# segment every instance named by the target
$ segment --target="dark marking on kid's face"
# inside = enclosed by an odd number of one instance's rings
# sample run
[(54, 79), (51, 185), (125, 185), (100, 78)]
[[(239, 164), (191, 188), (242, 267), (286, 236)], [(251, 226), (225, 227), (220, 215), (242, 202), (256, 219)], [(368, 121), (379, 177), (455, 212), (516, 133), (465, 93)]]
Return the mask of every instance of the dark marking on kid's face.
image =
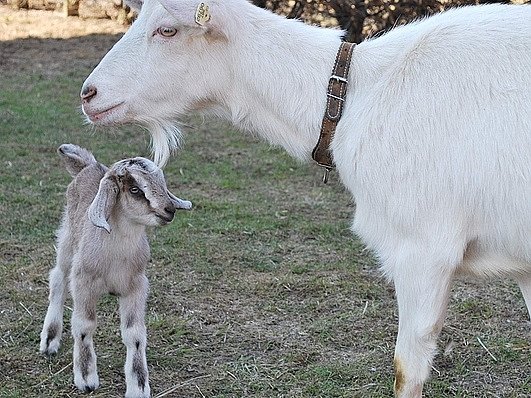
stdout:
[(131, 166), (137, 166), (142, 169), (146, 171), (149, 171), (147, 166), (145, 162), (141, 159), (131, 159), (128, 161), (128, 165)]

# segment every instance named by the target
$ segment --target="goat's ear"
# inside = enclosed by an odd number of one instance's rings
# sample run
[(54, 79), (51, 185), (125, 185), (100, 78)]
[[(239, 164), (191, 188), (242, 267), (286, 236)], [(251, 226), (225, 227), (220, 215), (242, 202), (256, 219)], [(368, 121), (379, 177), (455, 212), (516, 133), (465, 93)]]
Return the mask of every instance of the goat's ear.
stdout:
[(110, 216), (112, 209), (115, 205), (119, 188), (116, 182), (116, 176), (107, 173), (100, 182), (99, 189), (88, 210), (88, 216), (91, 222), (97, 227), (105, 229), (109, 233), (111, 232), (111, 228), (107, 220)]
[(190, 0), (185, 1), (167, 0), (159, 0), (163, 6), (172, 16), (185, 25), (208, 26), (211, 19), (211, 10), (208, 1)]
[(189, 210), (192, 208), (192, 204), (190, 201), (181, 199), (172, 194), (169, 190), (168, 194), (172, 202), (176, 209), (180, 209)]
[(76, 145), (70, 144), (63, 144), (58, 148), (58, 152), (61, 156), (64, 164), (67, 170), (72, 177), (74, 177), (82, 170), (89, 165), (97, 163), (97, 162), (93, 155), (87, 150)]

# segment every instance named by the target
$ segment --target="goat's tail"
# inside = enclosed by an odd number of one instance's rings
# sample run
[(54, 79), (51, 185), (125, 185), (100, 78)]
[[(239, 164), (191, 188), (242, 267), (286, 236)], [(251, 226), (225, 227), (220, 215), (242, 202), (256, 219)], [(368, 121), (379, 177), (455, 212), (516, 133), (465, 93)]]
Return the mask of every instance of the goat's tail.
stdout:
[(74, 177), (82, 170), (86, 167), (92, 164), (96, 164), (97, 162), (92, 153), (85, 149), (73, 144), (63, 144), (58, 148), (58, 152), (63, 159), (66, 168), (72, 177)]

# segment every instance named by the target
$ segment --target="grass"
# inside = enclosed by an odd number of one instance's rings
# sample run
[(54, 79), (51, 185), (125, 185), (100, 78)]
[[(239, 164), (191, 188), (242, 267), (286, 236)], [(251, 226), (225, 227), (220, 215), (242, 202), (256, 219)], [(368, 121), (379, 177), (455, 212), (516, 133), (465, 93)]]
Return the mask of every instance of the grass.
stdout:
[[(174, 397), (391, 397), (393, 377), (391, 365), (398, 320), (392, 287), (380, 278), (375, 261), (348, 229), (354, 205), (334, 175), (328, 186), (321, 185), (319, 169), (293, 161), (283, 152), (236, 132), (225, 123), (191, 118), (185, 147), (165, 169), (170, 189), (179, 196), (194, 201), (194, 211), (180, 213), (171, 225), (151, 232), (153, 258), (148, 270), (151, 287), (147, 317), (149, 336), (148, 358), (153, 396)], [(0, 80), (0, 232), (0, 375), (0, 397), (80, 397), (73, 387), (71, 369), (72, 348), (67, 318), (63, 346), (56, 357), (49, 359), (38, 355), (39, 333), (47, 305), (47, 274), (54, 261), (54, 234), (62, 211), (64, 190), (70, 179), (55, 152), (60, 143), (71, 142), (90, 148), (98, 159), (108, 164), (126, 156), (147, 155), (148, 136), (135, 126), (109, 131), (94, 131), (83, 124), (78, 107), (78, 91), (90, 67), (69, 70), (65, 59), (63, 71), (3, 71)], [(527, 397), (531, 395), (530, 336), (525, 307), (516, 287), (509, 281), (490, 284), (466, 281), (456, 284), (445, 328), (440, 339), (441, 354), (437, 356), (425, 395), (432, 397)], [(125, 353), (120, 340), (116, 301), (107, 297), (100, 303), (96, 344), (102, 386), (91, 397), (116, 397), (124, 394), (123, 364)], [(75, 39), (63, 43), (75, 47)]]

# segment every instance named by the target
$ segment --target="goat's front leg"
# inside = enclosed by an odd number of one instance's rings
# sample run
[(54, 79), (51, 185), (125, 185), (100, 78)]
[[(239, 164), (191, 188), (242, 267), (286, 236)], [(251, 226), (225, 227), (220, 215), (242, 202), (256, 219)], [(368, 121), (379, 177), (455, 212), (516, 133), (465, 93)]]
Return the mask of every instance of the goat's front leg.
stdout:
[(40, 337), (40, 352), (47, 355), (56, 354), (60, 346), (63, 328), (63, 318), (64, 306), (67, 290), (67, 274), (70, 267), (71, 257), (72, 253), (65, 253), (65, 249), (59, 245), (57, 256), (57, 264), (51, 271), (49, 277), (49, 304)]
[(148, 292), (148, 281), (145, 275), (141, 274), (131, 283), (132, 291), (127, 295), (120, 298), (120, 305), (121, 327), (122, 338), (127, 350), (127, 355), (124, 369), (126, 381), (126, 398), (145, 398), (150, 397), (150, 388), (148, 378), (148, 372), (146, 356), (146, 347), (147, 343), (146, 328), (144, 319), (145, 315), (145, 309)]
[(527, 274), (529, 275), (523, 276), (521, 276), (517, 281), (525, 301), (528, 311), (531, 320), (531, 275)]
[(421, 398), (423, 385), (429, 376), (432, 362), (436, 349), (436, 343), (445, 318), (451, 282), (453, 277), (452, 267), (446, 264), (440, 259), (430, 259), (430, 249), (415, 251), (408, 251), (404, 250), (397, 254), (393, 260), (393, 276), (398, 304), (399, 318), (399, 327), (394, 359), (395, 371), (395, 395), (400, 398)]
[(99, 387), (99, 378), (97, 372), (97, 359), (94, 347), (93, 338), (96, 327), (96, 307), (97, 301), (101, 293), (101, 287), (99, 283), (86, 277), (77, 274), (71, 281), (71, 286), (74, 308), (72, 315), (72, 335), (74, 340), (73, 359), (74, 381), (77, 388), (82, 391), (87, 392), (93, 391)]

